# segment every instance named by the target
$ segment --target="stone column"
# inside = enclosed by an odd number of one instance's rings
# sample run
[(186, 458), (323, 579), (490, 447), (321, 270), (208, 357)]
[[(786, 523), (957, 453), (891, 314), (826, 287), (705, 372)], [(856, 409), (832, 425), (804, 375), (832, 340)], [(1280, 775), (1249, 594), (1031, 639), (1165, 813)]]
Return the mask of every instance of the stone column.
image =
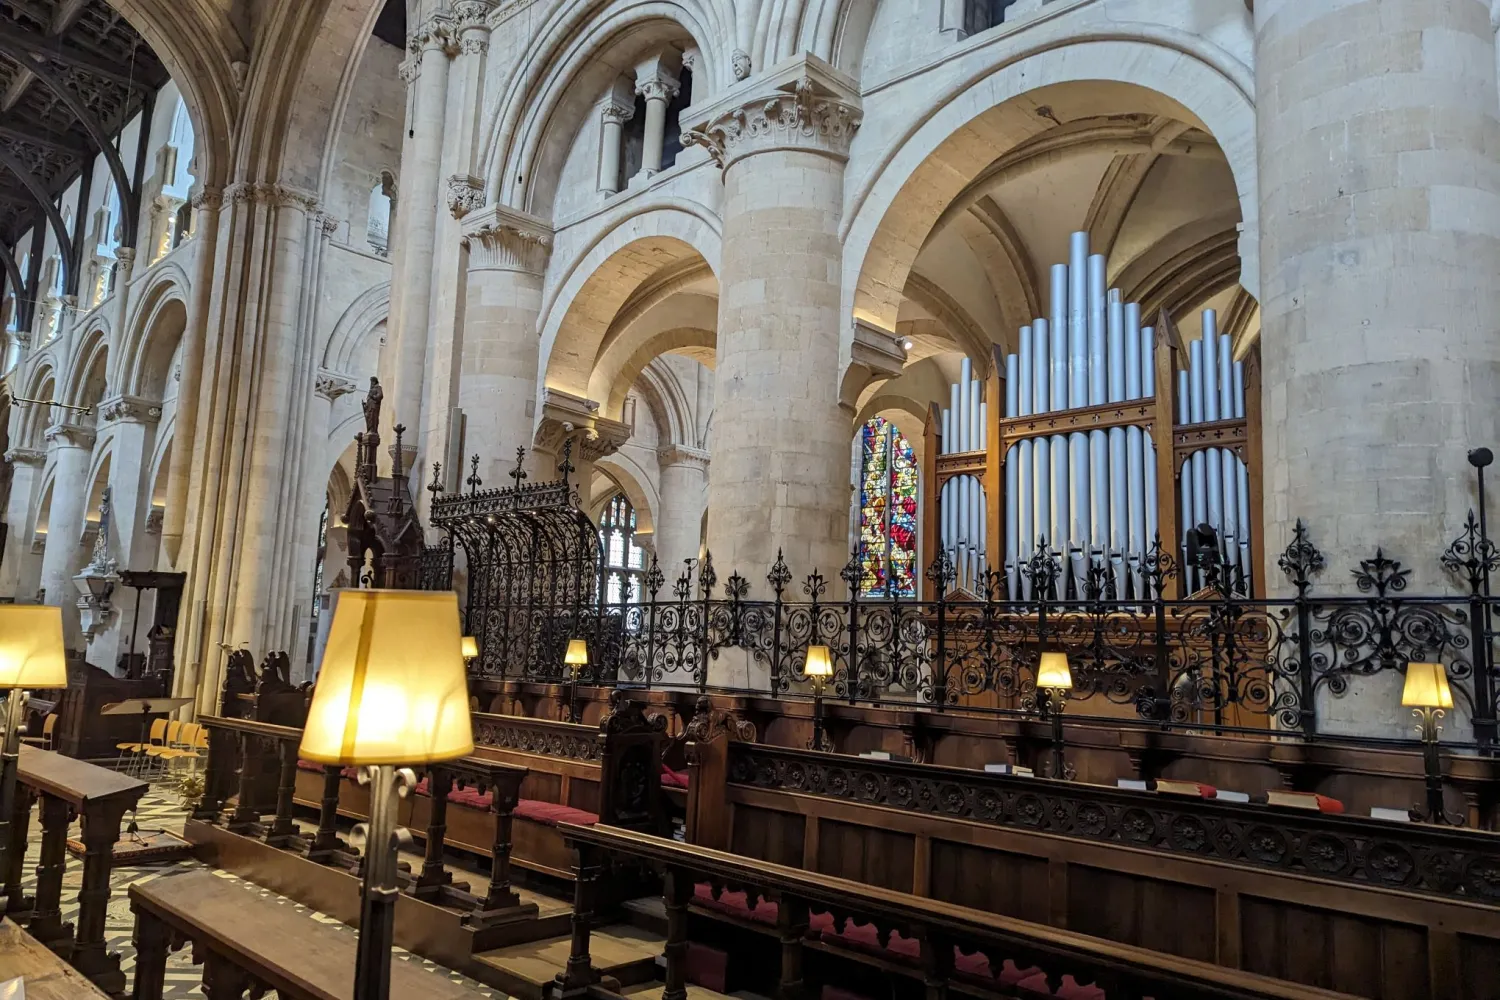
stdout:
[(673, 445), (658, 450), (659, 474), (659, 506), (655, 518), (655, 552), (664, 573), (669, 580), (681, 573), (685, 559), (695, 559), (699, 556), (702, 521), (707, 501), (706, 489), (709, 467), (709, 453), (681, 445)]
[(89, 465), (95, 438), (95, 429), (80, 424), (60, 423), (47, 428), (46, 435), (54, 471), (47, 521), (47, 538), (43, 556), (40, 586), (45, 590), (45, 604), (62, 607), (65, 644), (70, 649), (83, 649), (83, 644), (76, 605), (77, 593), (72, 581), (80, 563), (80, 547), (91, 484), (88, 480)]
[(410, 428), (420, 427), (424, 377), (424, 362), (427, 348), (439, 212), (445, 209), (446, 187), (442, 166), (451, 55), (455, 52), (456, 26), (451, 17), (440, 12), (418, 25), (408, 38), (411, 55), (402, 68), (409, 81), (409, 129), (412, 135), (404, 145), (395, 238), (392, 247), (393, 296), (390, 329), (389, 364), (383, 359), (380, 373), (384, 384), (389, 385), (393, 404), (386, 407), (388, 423), (380, 432), (394, 442), (389, 428), (400, 422)]
[[(132, 396), (119, 395), (101, 401), (99, 414), (112, 434), (109, 480), (111, 488), (111, 530), (115, 537), (106, 540), (110, 554), (123, 570), (154, 570), (158, 538), (147, 533), (146, 523), (151, 513), (152, 488), (150, 462), (156, 438), (156, 428), (162, 414), (161, 402)], [(110, 601), (117, 612), (108, 629), (96, 635), (91, 647), (94, 664), (113, 670), (119, 655), (128, 651), (138, 591), (125, 587), (117, 587)], [(145, 652), (144, 635), (136, 637), (136, 652)]]
[[(1488, 5), (1480, 0), (1403, 0), (1399, 3), (1261, 0), (1255, 3), (1264, 379), (1263, 406), (1267, 581), (1286, 589), (1276, 558), (1300, 517), (1329, 564), (1316, 583), (1321, 593), (1353, 590), (1353, 571), (1379, 547), (1411, 571), (1409, 593), (1452, 589), (1437, 560), (1475, 500), (1466, 450), (1500, 441), (1500, 154), (1500, 108)], [(1322, 728), (1396, 733), (1411, 721), (1399, 704), (1399, 676), (1388, 684), (1366, 683), (1318, 708)]]
[(780, 550), (797, 577), (817, 569), (835, 583), (847, 559), (848, 467), (852, 414), (840, 405), (840, 331), (848, 321), (841, 314), (841, 247), (838, 235), (847, 149), (861, 119), (853, 82), (813, 56), (792, 58), (765, 73), (760, 80), (684, 117), (696, 125), (683, 142), (705, 145), (723, 168), (723, 246), (720, 280), (709, 547), (722, 580), (735, 570), (750, 580), (753, 594), (765, 590), (764, 576)]
[(601, 145), (599, 179), (599, 189), (607, 195), (613, 195), (620, 190), (621, 159), (623, 154), (623, 124), (634, 117), (633, 93), (627, 82), (622, 78), (617, 79), (601, 108)]
[(681, 68), (680, 57), (670, 49), (637, 66), (636, 93), (644, 97), (646, 106), (641, 172), (638, 176), (649, 177), (660, 171), (662, 164), (667, 104), (679, 93)]
[[(511, 469), (516, 448), (532, 446), (537, 404), (538, 335), (537, 322), (542, 300), (543, 273), (552, 244), (551, 229), (541, 220), (498, 205), (465, 217), (463, 239), (468, 248), (468, 271), (457, 405), (466, 413), (464, 456), (480, 455), (480, 477), (491, 486), (507, 485), (503, 474)], [(458, 481), (469, 475), (466, 464)]]
[(0, 565), (0, 596), (23, 602), (32, 600), (38, 586), (40, 567), (31, 547), (37, 509), (39, 487), (46, 456), (44, 451), (14, 447), (5, 453), (4, 459), (11, 467), (11, 479), (6, 518), (9, 528)]

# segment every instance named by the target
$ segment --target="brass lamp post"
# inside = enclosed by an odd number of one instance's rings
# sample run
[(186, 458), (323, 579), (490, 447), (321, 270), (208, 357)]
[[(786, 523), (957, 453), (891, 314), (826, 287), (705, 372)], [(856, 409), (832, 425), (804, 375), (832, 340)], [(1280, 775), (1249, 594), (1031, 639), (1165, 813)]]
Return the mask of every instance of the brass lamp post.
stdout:
[(1073, 686), (1070, 668), (1066, 653), (1059, 651), (1043, 651), (1040, 657), (1036, 679), (1037, 689), (1047, 691), (1048, 709), (1052, 727), (1052, 778), (1065, 779), (1063, 720), (1063, 709), (1067, 693)]
[(356, 589), (337, 591), (335, 609), (299, 752), (301, 757), (322, 764), (362, 767), (360, 781), (370, 786), (370, 807), (355, 976), (354, 1000), (386, 1000), (389, 994), (391, 949), (397, 892), (397, 800), (417, 784), (411, 766), (462, 758), (474, 750), (456, 592)]
[(576, 723), (580, 721), (577, 705), (577, 688), (581, 667), (588, 665), (588, 651), (586, 639), (574, 638), (570, 641), (563, 661), (569, 668), (568, 721)]
[[(833, 675), (832, 655), (827, 645), (811, 645), (807, 651), (804, 673), (813, 686), (814, 696), (813, 733), (809, 749), (821, 751), (825, 749), (822, 697), (828, 681)], [(832, 750), (830, 743), (826, 749)]]
[(1413, 709), (1413, 713), (1420, 721), (1417, 727), (1422, 739), (1426, 793), (1426, 815), (1418, 810), (1410, 811), (1414, 820), (1450, 825), (1461, 825), (1462, 817), (1448, 815), (1443, 806), (1443, 785), (1438, 735), (1441, 727), (1437, 723), (1454, 704), (1445, 669), (1441, 663), (1408, 663), (1402, 697), (1402, 705)]
[(10, 825), (14, 808), (20, 741), (28, 689), (67, 688), (66, 660), (60, 608), (42, 605), (0, 605), (0, 689), (7, 689), (3, 742), (0, 746), (0, 871), (9, 871), (7, 857), (11, 836)]

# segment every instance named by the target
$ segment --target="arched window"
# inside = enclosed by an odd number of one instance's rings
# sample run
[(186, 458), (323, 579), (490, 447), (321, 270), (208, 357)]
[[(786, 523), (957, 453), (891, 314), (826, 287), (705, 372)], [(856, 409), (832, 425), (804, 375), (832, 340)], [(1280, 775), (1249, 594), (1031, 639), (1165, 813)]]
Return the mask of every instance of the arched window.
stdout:
[(642, 591), (641, 581), (645, 567), (645, 552), (635, 543), (636, 513), (624, 493), (617, 493), (606, 504), (600, 519), (600, 541), (605, 568), (605, 601), (614, 604), (639, 598)]
[(682, 112), (691, 105), (692, 95), (692, 72), (685, 67), (681, 70), (678, 93), (668, 105), (662, 162), (663, 171), (674, 165), (677, 155), (682, 151), (680, 116)]
[(1004, 23), (1005, 10), (1013, 4), (1016, 0), (966, 0), (964, 26), (966, 35), (973, 35)]
[(176, 164), (174, 176), (170, 180), (170, 187), (175, 195), (185, 198), (194, 181), (191, 171), (191, 165), (195, 149), (195, 137), (189, 113), (185, 101), (179, 98), (174, 115), (169, 142), (177, 150)]
[(916, 594), (916, 556), (918, 485), (917, 465), (910, 444), (895, 426), (882, 417), (875, 417), (861, 428), (861, 445), (859, 565), (861, 569), (860, 596), (915, 598)]
[(324, 563), (327, 552), (327, 532), (330, 511), (329, 506), (331, 501), (325, 492), (325, 503), (320, 520), (314, 570), (308, 642), (307, 662), (311, 668), (315, 654), (317, 635), (320, 621), (324, 575)]
[(368, 204), (367, 241), (376, 254), (387, 257), (389, 250), (389, 232), (395, 183), (393, 175), (387, 171), (381, 174), (379, 181), (371, 191)]

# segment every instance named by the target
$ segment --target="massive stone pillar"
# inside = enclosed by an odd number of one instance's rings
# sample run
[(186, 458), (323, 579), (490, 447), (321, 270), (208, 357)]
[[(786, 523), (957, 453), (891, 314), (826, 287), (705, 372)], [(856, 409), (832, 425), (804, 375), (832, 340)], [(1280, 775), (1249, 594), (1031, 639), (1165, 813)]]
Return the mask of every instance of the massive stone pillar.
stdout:
[(12, 468), (6, 519), (9, 529), (5, 540), (3, 557), (0, 561), (0, 597), (9, 597), (24, 603), (32, 600), (39, 585), (40, 562), (32, 551), (32, 534), (37, 512), (38, 494), (46, 453), (34, 449), (14, 448), (5, 453), (4, 459)]
[(460, 483), (469, 473), (468, 456), (480, 456), (479, 476), (491, 487), (509, 485), (503, 476), (513, 466), (516, 447), (531, 447), (537, 405), (538, 336), (537, 322), (541, 306), (543, 274), (551, 244), (551, 230), (540, 220), (496, 205), (464, 218), (464, 240), (468, 248), (468, 271), (457, 405), (464, 411), (463, 468), (457, 478), (449, 477), (449, 484)]
[[(110, 531), (105, 544), (109, 557), (115, 560), (119, 570), (154, 570), (158, 539), (147, 533), (146, 526), (151, 510), (152, 488), (150, 462), (162, 409), (161, 401), (118, 395), (102, 401), (98, 410), (107, 427), (112, 427), (111, 461), (108, 480), (111, 488)], [(115, 612), (105, 628), (96, 633), (90, 647), (91, 663), (113, 671), (120, 655), (129, 651), (139, 591), (118, 585), (110, 599)], [(136, 636), (135, 651), (145, 652), (145, 636)]]
[[(1286, 584), (1274, 561), (1301, 517), (1329, 563), (1317, 584), (1322, 592), (1351, 589), (1359, 560), (1374, 557), (1376, 546), (1411, 570), (1409, 592), (1452, 588), (1437, 559), (1475, 501), (1466, 450), (1498, 442), (1500, 402), (1500, 105), (1488, 5), (1482, 0), (1257, 0), (1255, 5), (1263, 336), (1267, 578), (1273, 586)], [(1393, 731), (1411, 720), (1399, 706), (1399, 678), (1392, 676), (1318, 705), (1320, 727)]]
[(390, 343), (381, 364), (382, 381), (391, 388), (391, 402), (386, 409), (389, 424), (381, 429), (383, 438), (397, 422), (414, 429), (420, 426), (424, 375), (423, 367), (427, 349), (439, 210), (446, 210), (443, 153), (451, 56), (457, 39), (456, 26), (451, 17), (440, 12), (421, 22), (408, 36), (412, 54), (403, 65), (403, 74), (408, 81), (408, 139), (404, 144), (398, 195), (396, 237), (393, 244)]
[(83, 644), (76, 604), (78, 594), (72, 582), (81, 558), (80, 543), (83, 531), (89, 492), (88, 472), (95, 436), (94, 428), (72, 423), (59, 423), (47, 429), (46, 436), (52, 456), (54, 474), (47, 520), (47, 538), (42, 562), (41, 587), (45, 592), (45, 603), (63, 608), (64, 641), (69, 649), (83, 649)]
[(682, 572), (685, 560), (697, 558), (699, 554), (702, 522), (707, 500), (706, 480), (709, 469), (709, 453), (681, 445), (673, 445), (657, 451), (660, 472), (659, 485), (659, 508), (655, 514), (654, 550), (663, 572), (670, 581)]
[(685, 120), (696, 124), (685, 140), (706, 146), (723, 167), (724, 195), (712, 469), (709, 476), (710, 549), (721, 579), (736, 569), (751, 581), (752, 593), (764, 590), (764, 575), (782, 548), (789, 567), (798, 577), (816, 568), (835, 583), (846, 560), (851, 416), (839, 403), (840, 308), (841, 248), (838, 235), (847, 149), (861, 117), (851, 81), (812, 56), (792, 59), (764, 73), (758, 86), (740, 87), (708, 107), (692, 109)]

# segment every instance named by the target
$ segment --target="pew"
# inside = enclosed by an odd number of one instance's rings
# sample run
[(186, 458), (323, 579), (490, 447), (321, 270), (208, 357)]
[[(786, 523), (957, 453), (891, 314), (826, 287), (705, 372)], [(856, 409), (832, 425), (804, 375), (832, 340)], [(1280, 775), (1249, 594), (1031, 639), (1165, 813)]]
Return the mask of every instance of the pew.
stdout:
[(1401, 823), (943, 767), (776, 748), (724, 739), (694, 748), (700, 759), (721, 757), (722, 792), (708, 787), (711, 767), (694, 772), (699, 815), (688, 820), (700, 843), (757, 859), (1048, 925), (1187, 958), (1364, 996), (1398, 998), (1493, 997), (1476, 973), (1500, 960), (1500, 838), (1486, 832)]
[[(1080, 934), (839, 878), (834, 878), (606, 826), (563, 826), (562, 833), (579, 853), (572, 944), (568, 964), (555, 983), (556, 996), (608, 996), (590, 959), (590, 935), (597, 912), (595, 884), (608, 867), (619, 862), (648, 865), (661, 875), (668, 927), (665, 951), (664, 997), (684, 997), (689, 947), (689, 913), (734, 891), (765, 918), (764, 930), (780, 947), (774, 992), (788, 998), (811, 995), (819, 985), (847, 986), (846, 965), (826, 963), (814, 967), (807, 959), (825, 953), (878, 962), (878, 975), (912, 980), (927, 1000), (944, 1000), (951, 995), (985, 996), (1006, 995), (1097, 997), (1109, 1000), (1271, 1000), (1334, 1000), (1345, 995), (1106, 941)], [(892, 957), (883, 961), (850, 945), (868, 944)], [(1025, 970), (1027, 979), (1006, 981), (1011, 969)]]
[[(189, 872), (131, 886), (128, 893), (135, 918), (134, 941), (137, 951), (134, 1000), (162, 1000), (167, 957), (174, 948), (191, 942), (194, 961), (203, 965), (204, 990), (209, 996), (240, 997), (248, 990), (253, 997), (273, 989), (281, 1000), (352, 1000), (357, 936), (342, 928), (319, 922), (244, 885), (206, 872)], [(475, 993), (413, 963), (392, 961), (390, 995), (395, 1000), (471, 1000)]]
[[(68, 960), (71, 965), (107, 994), (120, 994), (126, 985), (118, 954), (106, 951), (105, 924), (114, 846), (119, 839), (123, 814), (134, 809), (148, 786), (143, 781), (57, 753), (22, 745), (17, 767), (17, 784), (14, 808), (8, 824), (7, 870), (3, 874), (7, 916), (24, 924), (29, 936)], [(74, 816), (81, 820), (83, 865), (76, 927), (62, 919), (62, 889), (68, 853), (68, 827)], [(34, 897), (27, 897), (21, 888), (31, 807), (38, 803), (42, 831)]]
[(53, 952), (25, 933), (19, 926), (8, 919), (0, 920), (0, 984), (19, 977), (23, 977), (28, 1000), (103, 1000), (108, 996), (101, 992), (88, 980), (65, 963)]

